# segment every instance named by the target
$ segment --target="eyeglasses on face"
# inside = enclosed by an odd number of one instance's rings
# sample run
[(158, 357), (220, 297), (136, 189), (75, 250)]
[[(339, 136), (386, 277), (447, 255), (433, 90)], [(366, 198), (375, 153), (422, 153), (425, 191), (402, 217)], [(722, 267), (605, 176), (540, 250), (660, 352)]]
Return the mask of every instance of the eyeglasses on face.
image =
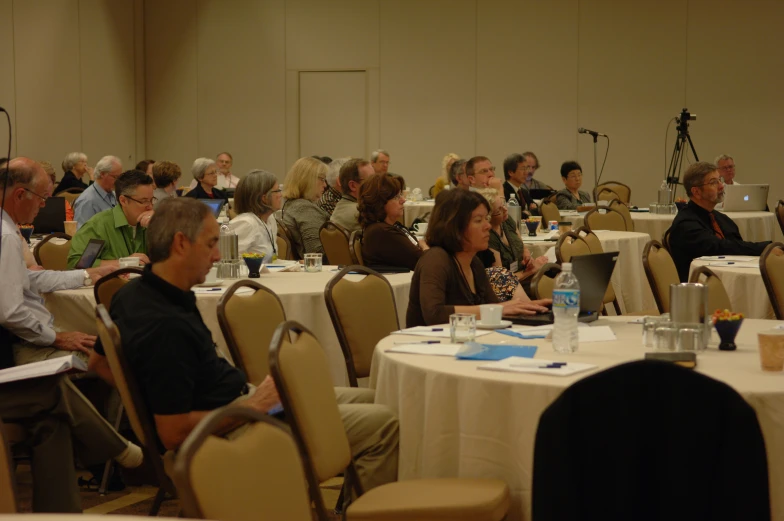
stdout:
[(726, 171), (735, 169), (735, 165), (734, 164), (732, 165), (728, 165), (720, 167), (719, 166), (719, 170)]
[(150, 198), (152, 199), (146, 200), (148, 199), (142, 200), (138, 200), (132, 197), (125, 195), (124, 197), (141, 205), (145, 206), (152, 205), (156, 202), (157, 202), (157, 198), (155, 197)]
[(492, 167), (485, 168), (481, 170), (476, 171), (476, 174), (483, 175), (490, 175), (488, 174), (493, 173), (497, 170), (495, 166), (490, 166)]
[(701, 186), (707, 186), (705, 185), (716, 186), (723, 185), (724, 183), (723, 179), (721, 178), (715, 178), (711, 180), (700, 185)]
[(30, 193), (43, 200), (43, 201), (47, 201), (49, 197), (50, 196), (43, 196), (25, 187), (22, 188), (27, 192)]

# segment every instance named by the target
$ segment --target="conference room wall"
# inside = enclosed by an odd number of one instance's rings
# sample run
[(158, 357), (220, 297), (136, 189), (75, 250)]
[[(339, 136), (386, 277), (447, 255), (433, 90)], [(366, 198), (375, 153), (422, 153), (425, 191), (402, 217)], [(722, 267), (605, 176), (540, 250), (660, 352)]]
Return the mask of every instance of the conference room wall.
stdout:
[[(488, 155), (500, 169), (503, 158), (512, 151), (534, 150), (544, 166), (537, 175), (555, 187), (562, 186), (557, 169), (565, 159), (578, 159), (585, 169), (584, 189), (593, 188), (593, 147), (591, 137), (576, 134), (578, 125), (609, 133), (613, 143), (602, 179), (622, 180), (632, 187), (634, 203), (645, 205), (653, 199), (666, 169), (665, 154), (671, 154), (675, 133), (672, 127), (665, 147), (666, 123), (685, 106), (700, 116), (690, 129), (701, 160), (723, 152), (735, 154), (741, 181), (772, 183), (771, 198), (784, 192), (784, 185), (774, 174), (773, 146), (781, 136), (780, 123), (784, 106), (774, 91), (782, 79), (781, 61), (784, 36), (774, 29), (784, 20), (784, 4), (772, 0), (748, 3), (737, 0), (667, 0), (656, 3), (621, 3), (611, 0), (561, 0), (553, 2), (514, 2), (510, 0), (332, 0), (289, 0), (265, 1), (175, 0), (156, 2), (145, 2), (147, 86), (147, 145), (154, 158), (165, 152), (186, 166), (198, 155), (212, 156), (226, 147), (234, 153), (237, 174), (254, 167), (269, 168), (282, 176), (299, 153), (298, 76), (300, 71), (368, 70), (368, 97), (367, 153), (379, 145), (392, 152), (391, 170), (406, 176), (409, 185), (426, 189), (433, 183), (445, 152)], [(324, 121), (323, 132), (339, 132), (339, 121)], [(320, 153), (340, 157), (341, 150), (324, 150)], [(600, 166), (605, 142), (600, 139)]]
[[(14, 140), (12, 155), (23, 155), (52, 162), (61, 177), (59, 165), (67, 152), (83, 150), (93, 164), (101, 156), (109, 153), (119, 156), (125, 164), (135, 164), (136, 158), (142, 154), (144, 121), (143, 85), (137, 65), (140, 55), (142, 0), (0, 0), (0, 68), (3, 72), (3, 80), (0, 84), (0, 104), (12, 114)], [(7, 131), (4, 122), (0, 125), (0, 143), (7, 143)]]

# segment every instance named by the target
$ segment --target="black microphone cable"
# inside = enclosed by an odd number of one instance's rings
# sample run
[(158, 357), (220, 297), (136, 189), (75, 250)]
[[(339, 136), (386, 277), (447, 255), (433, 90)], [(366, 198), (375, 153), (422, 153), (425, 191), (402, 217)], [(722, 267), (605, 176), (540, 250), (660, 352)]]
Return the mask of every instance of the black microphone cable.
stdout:
[(0, 111), (5, 114), (7, 120), (8, 130), (8, 144), (7, 161), (5, 167), (5, 174), (2, 192), (3, 196), (0, 202), (0, 258), (2, 254), (2, 229), (3, 223), (2, 214), (4, 210), (4, 204), (10, 175), (11, 149), (12, 141), (10, 116), (6, 110), (2, 107), (0, 107)]

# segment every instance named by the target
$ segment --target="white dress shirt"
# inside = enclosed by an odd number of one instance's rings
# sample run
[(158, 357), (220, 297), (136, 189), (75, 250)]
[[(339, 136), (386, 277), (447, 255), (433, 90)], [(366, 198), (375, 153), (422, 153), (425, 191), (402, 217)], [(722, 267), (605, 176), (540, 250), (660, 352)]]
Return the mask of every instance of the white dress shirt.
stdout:
[(277, 234), (277, 224), (273, 214), (270, 215), (266, 222), (262, 221), (258, 216), (250, 212), (246, 212), (237, 216), (229, 222), (229, 226), (238, 236), (238, 245), (239, 253), (255, 253), (264, 254), (264, 264), (272, 262), (272, 257), (277, 254), (276, 236)]
[(44, 300), (40, 294), (62, 289), (70, 289), (82, 287), (86, 274), (85, 270), (57, 271), (46, 270), (40, 271), (31, 271), (27, 269), (16, 225), (8, 214), (2, 211), (2, 246), (0, 250), (0, 278), (2, 285), (0, 292), (0, 324), (12, 333), (22, 339), (41, 346), (50, 346), (55, 342), (56, 333), (53, 328), (54, 318), (44, 305)]

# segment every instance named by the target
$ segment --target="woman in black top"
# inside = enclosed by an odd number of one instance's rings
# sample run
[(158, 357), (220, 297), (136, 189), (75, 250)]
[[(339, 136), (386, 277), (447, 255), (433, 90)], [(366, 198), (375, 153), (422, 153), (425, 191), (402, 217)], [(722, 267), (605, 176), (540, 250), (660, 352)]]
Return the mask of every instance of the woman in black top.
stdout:
[(223, 191), (217, 188), (217, 168), (214, 160), (207, 158), (200, 158), (194, 161), (192, 168), (192, 175), (199, 183), (184, 196), (200, 199), (221, 199), (228, 200), (228, 195)]
[(62, 163), (62, 167), (65, 174), (56, 189), (57, 193), (72, 188), (77, 188), (86, 189), (90, 183), (89, 168), (87, 162), (87, 157), (84, 153), (78, 152), (72, 152), (67, 155)]

